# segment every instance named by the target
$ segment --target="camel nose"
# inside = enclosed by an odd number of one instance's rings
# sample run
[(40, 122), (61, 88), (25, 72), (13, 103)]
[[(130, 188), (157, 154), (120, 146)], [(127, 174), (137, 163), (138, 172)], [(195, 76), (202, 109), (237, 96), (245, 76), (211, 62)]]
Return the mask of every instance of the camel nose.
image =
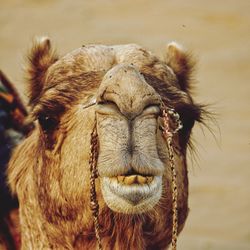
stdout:
[(121, 113), (129, 119), (132, 119), (142, 113), (145, 108), (150, 105), (160, 105), (160, 97), (154, 89), (154, 88), (147, 83), (144, 78), (136, 68), (131, 65), (125, 64), (119, 64), (107, 72), (104, 77), (99, 88), (97, 99), (97, 103), (102, 103), (111, 102), (116, 104)]

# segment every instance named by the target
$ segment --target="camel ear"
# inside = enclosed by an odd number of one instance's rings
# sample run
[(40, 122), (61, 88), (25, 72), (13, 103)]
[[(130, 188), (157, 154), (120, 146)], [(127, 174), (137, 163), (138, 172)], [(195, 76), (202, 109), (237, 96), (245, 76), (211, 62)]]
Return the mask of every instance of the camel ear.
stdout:
[(173, 70), (177, 77), (181, 90), (188, 92), (191, 86), (192, 74), (192, 73), (194, 69), (195, 63), (190, 53), (185, 50), (178, 44), (174, 42), (167, 44), (167, 49), (165, 59), (166, 64)]
[(46, 73), (49, 67), (58, 60), (58, 58), (55, 53), (52, 49), (51, 47), (51, 43), (48, 37), (38, 37), (40, 38), (36, 38), (33, 42), (32, 48), (30, 50), (28, 54), (28, 63), (26, 69), (26, 75), (28, 83), (28, 87), (29, 105), (34, 106), (37, 102), (42, 92), (46, 75)]

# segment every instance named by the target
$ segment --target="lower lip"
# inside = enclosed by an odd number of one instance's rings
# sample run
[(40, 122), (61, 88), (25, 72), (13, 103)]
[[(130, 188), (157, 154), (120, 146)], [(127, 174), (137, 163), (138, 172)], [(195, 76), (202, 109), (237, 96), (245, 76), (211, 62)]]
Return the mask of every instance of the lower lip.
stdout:
[(138, 194), (138, 193), (143, 195), (146, 197), (148, 197), (155, 194), (154, 193), (160, 188), (162, 181), (162, 176), (155, 176), (151, 182), (147, 184), (141, 184), (143, 185), (138, 184), (126, 185), (119, 183), (117, 179), (106, 177), (102, 177), (102, 186), (106, 188), (112, 193), (115, 195), (122, 197), (126, 197), (134, 194)]
[(140, 185), (136, 184), (130, 185), (125, 185), (121, 184), (117, 181), (112, 180), (112, 178), (106, 177), (101, 177), (101, 188), (103, 195), (105, 201), (109, 208), (116, 212), (130, 214), (139, 214), (147, 211), (152, 209), (158, 202), (161, 196), (162, 192), (162, 176), (155, 176), (150, 184), (146, 184)]

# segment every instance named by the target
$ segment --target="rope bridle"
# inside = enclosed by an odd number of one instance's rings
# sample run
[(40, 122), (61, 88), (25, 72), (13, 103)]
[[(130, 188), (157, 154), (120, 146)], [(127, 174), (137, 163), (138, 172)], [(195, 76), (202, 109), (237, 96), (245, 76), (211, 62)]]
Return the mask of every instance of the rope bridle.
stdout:
[(99, 211), (99, 207), (96, 195), (95, 182), (95, 180), (98, 176), (97, 167), (98, 147), (98, 137), (96, 127), (96, 119), (95, 122), (93, 130), (91, 134), (90, 155), (89, 166), (90, 164), (90, 205), (92, 212), (94, 222), (95, 234), (97, 241), (99, 250), (102, 250), (102, 247), (100, 233), (100, 226), (98, 218)]
[[(177, 246), (178, 224), (178, 205), (177, 207), (178, 201), (177, 179), (176, 169), (175, 167), (174, 154), (173, 147), (172, 143), (174, 134), (175, 134), (182, 128), (182, 124), (179, 117), (179, 114), (174, 111), (174, 109), (168, 109), (164, 108), (163, 111), (163, 120), (164, 124), (163, 129), (163, 136), (165, 137), (167, 144), (169, 160), (171, 170), (172, 184), (171, 189), (172, 187), (172, 217), (173, 215), (172, 222), (172, 241), (171, 239), (172, 250), (176, 250)], [(175, 129), (171, 131), (170, 122), (170, 118), (171, 116), (173, 123), (174, 121)]]
[[(171, 172), (171, 176), (172, 202), (172, 238), (171, 242), (172, 250), (176, 250), (177, 246), (178, 224), (178, 203), (177, 176), (174, 157), (173, 142), (173, 138), (176, 133), (182, 128), (182, 124), (180, 120), (179, 114), (172, 108), (168, 108), (163, 104), (161, 107), (163, 122), (163, 135), (166, 141), (168, 151), (168, 155)], [(95, 234), (97, 241), (97, 246), (98, 250), (102, 250), (101, 238), (100, 233), (100, 226), (98, 218), (99, 211), (99, 207), (96, 194), (95, 184), (95, 180), (98, 176), (97, 165), (98, 151), (99, 147), (98, 142), (98, 136), (96, 126), (96, 119), (95, 121), (93, 130), (91, 134), (90, 155), (89, 166), (90, 164), (90, 205), (92, 212), (94, 224)]]

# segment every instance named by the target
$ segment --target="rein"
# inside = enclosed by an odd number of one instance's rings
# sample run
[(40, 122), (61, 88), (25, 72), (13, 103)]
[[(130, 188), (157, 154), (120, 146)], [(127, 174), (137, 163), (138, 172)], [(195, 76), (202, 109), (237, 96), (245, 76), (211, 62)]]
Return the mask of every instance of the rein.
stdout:
[[(177, 250), (178, 221), (178, 201), (177, 178), (175, 162), (174, 157), (173, 142), (173, 138), (176, 133), (182, 128), (182, 124), (178, 113), (174, 109), (168, 108), (163, 104), (161, 107), (163, 122), (163, 136), (166, 141), (166, 146), (167, 144), (169, 162), (171, 170), (171, 174), (172, 204), (172, 238), (171, 242), (172, 250)], [(99, 219), (98, 221), (99, 207), (96, 193), (95, 184), (95, 179), (98, 178), (97, 162), (98, 154), (98, 136), (96, 126), (96, 120), (91, 134), (90, 155), (89, 163), (90, 169), (90, 205), (93, 217), (94, 224), (95, 234), (97, 240), (98, 250), (102, 250), (103, 248), (101, 243), (100, 228)]]

